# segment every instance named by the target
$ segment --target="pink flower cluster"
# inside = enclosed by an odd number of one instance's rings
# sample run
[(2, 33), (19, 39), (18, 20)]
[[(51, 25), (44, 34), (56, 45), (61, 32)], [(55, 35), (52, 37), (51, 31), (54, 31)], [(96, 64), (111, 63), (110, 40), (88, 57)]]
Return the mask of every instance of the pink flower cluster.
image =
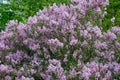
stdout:
[(0, 78), (3, 80), (70, 80), (91, 80), (89, 79), (96, 80), (118, 80), (120, 75), (120, 44), (119, 40), (120, 32), (120, 27), (115, 26), (110, 29), (106, 32), (102, 32), (102, 29), (97, 25), (93, 25), (91, 21), (95, 21), (99, 23), (102, 18), (102, 16), (104, 13), (104, 8), (109, 4), (108, 0), (71, 0), (71, 4), (70, 5), (60, 4), (58, 7), (55, 3), (54, 5), (39, 11), (37, 14), (32, 17), (29, 17), (27, 24), (19, 23), (16, 21), (10, 21), (7, 25), (5, 30), (0, 33)]

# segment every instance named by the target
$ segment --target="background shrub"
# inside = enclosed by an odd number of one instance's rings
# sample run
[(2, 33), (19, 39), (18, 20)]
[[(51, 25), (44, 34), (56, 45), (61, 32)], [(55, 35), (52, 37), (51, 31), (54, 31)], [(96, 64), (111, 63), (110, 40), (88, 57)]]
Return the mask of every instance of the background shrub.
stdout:
[[(109, 0), (109, 6), (107, 6), (107, 11), (106, 9), (107, 13), (107, 14), (104, 19), (102, 24), (104, 32), (105, 31), (106, 31), (114, 25), (119, 25), (120, 25), (120, 0), (115, 0), (117, 1), (111, 0)], [(111, 22), (111, 18), (112, 18), (115, 17), (115, 20), (114, 24)]]

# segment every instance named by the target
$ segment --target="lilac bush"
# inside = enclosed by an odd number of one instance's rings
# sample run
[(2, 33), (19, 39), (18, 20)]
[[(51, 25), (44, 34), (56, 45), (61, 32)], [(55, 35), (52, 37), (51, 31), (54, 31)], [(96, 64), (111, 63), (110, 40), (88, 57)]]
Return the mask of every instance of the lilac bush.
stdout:
[(101, 19), (102, 19), (105, 12), (105, 7), (110, 4), (108, 0), (71, 0), (71, 4), (70, 5), (60, 4), (58, 7), (55, 3), (53, 6), (49, 6), (49, 8), (45, 8), (41, 10), (35, 15), (33, 17), (29, 17), (27, 24), (25, 24), (15, 21), (10, 21), (7, 25), (5, 30), (0, 33), (0, 56), (1, 54), (0, 61), (0, 78), (4, 80), (74, 80), (118, 80), (120, 75), (120, 44), (119, 40), (120, 32), (120, 27), (115, 26), (110, 29), (106, 32), (103, 32), (101, 28), (97, 25), (93, 25), (93, 20), (97, 23), (101, 23)]

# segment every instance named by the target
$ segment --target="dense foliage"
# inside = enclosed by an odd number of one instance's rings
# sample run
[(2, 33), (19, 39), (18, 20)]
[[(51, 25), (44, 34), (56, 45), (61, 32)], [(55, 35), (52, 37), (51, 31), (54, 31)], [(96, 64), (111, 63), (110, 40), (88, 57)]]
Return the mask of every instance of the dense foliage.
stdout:
[[(109, 0), (109, 6), (107, 6), (107, 11), (106, 9), (107, 14), (104, 19), (102, 24), (104, 32), (105, 31), (106, 31), (114, 25), (119, 25), (120, 27), (120, 0)], [(115, 19), (114, 23), (111, 23), (111, 18), (115, 18)]]
[(67, 4), (71, 1), (69, 0), (7, 0), (8, 2), (8, 4), (6, 4), (0, 3), (0, 30), (5, 28), (6, 23), (10, 21), (8, 20), (17, 20), (21, 22), (26, 23), (27, 19), (29, 16), (33, 16), (35, 13), (39, 11), (39, 9), (43, 9), (45, 7), (49, 7), (47, 6), (54, 4), (52, 3), (56, 3), (57, 5), (61, 3), (65, 3)]
[[(30, 16), (28, 19), (27, 24), (22, 23), (15, 21), (10, 21), (7, 25), (5, 29), (5, 30), (0, 33), (0, 55), (1, 53), (0, 62), (0, 78), (4, 80), (119, 80), (120, 78), (120, 44), (119, 40), (120, 32), (120, 27), (114, 26), (110, 29), (105, 32), (102, 32), (102, 29), (95, 23), (100, 24), (101, 24), (105, 14), (105, 9), (109, 2), (104, 0), (72, 0), (72, 4), (66, 5), (61, 3), (58, 7), (55, 3), (54, 5), (39, 11), (37, 14), (32, 17)], [(114, 24), (114, 19), (110, 21), (113, 22)]]
[[(54, 4), (52, 3), (56, 3), (58, 5), (61, 3), (69, 4), (70, 2), (70, 0), (31, 0), (33, 1), (29, 0), (6, 0), (9, 1), (9, 4), (0, 4), (0, 31), (4, 29), (7, 22), (9, 22), (9, 20), (17, 20), (21, 22), (26, 23), (29, 16), (33, 16), (39, 9), (43, 9), (45, 7), (49, 7), (47, 6)], [(120, 0), (109, 0), (110, 2), (109, 6), (107, 6), (107, 14), (103, 20), (102, 22), (104, 23), (100, 24), (101, 27), (102, 25), (103, 31), (107, 31), (110, 27), (111, 29), (111, 26), (116, 25), (120, 25)], [(115, 23), (113, 23), (115, 24), (111, 23), (110, 19), (112, 18), (115, 17)]]

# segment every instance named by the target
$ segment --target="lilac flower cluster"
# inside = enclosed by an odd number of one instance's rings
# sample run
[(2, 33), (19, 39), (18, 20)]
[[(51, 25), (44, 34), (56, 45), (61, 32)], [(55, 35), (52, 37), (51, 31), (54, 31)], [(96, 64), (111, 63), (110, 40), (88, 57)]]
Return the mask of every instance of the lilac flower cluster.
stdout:
[(115, 26), (110, 29), (106, 32), (102, 32), (102, 30), (98, 25), (94, 25), (93, 26), (92, 21), (97, 21), (99, 24), (101, 21), (103, 13), (104, 15), (104, 10), (109, 3), (109, 1), (107, 0), (71, 0), (71, 4), (70, 5), (60, 4), (58, 7), (55, 3), (53, 6), (49, 6), (49, 8), (45, 8), (32, 17), (29, 17), (27, 24), (19, 23), (16, 21), (10, 21), (7, 25), (5, 30), (0, 33), (0, 78), (4, 80), (70, 80), (91, 80), (89, 79), (96, 80), (116, 80), (119, 78), (120, 74), (120, 44), (119, 40), (120, 32), (120, 27)]

